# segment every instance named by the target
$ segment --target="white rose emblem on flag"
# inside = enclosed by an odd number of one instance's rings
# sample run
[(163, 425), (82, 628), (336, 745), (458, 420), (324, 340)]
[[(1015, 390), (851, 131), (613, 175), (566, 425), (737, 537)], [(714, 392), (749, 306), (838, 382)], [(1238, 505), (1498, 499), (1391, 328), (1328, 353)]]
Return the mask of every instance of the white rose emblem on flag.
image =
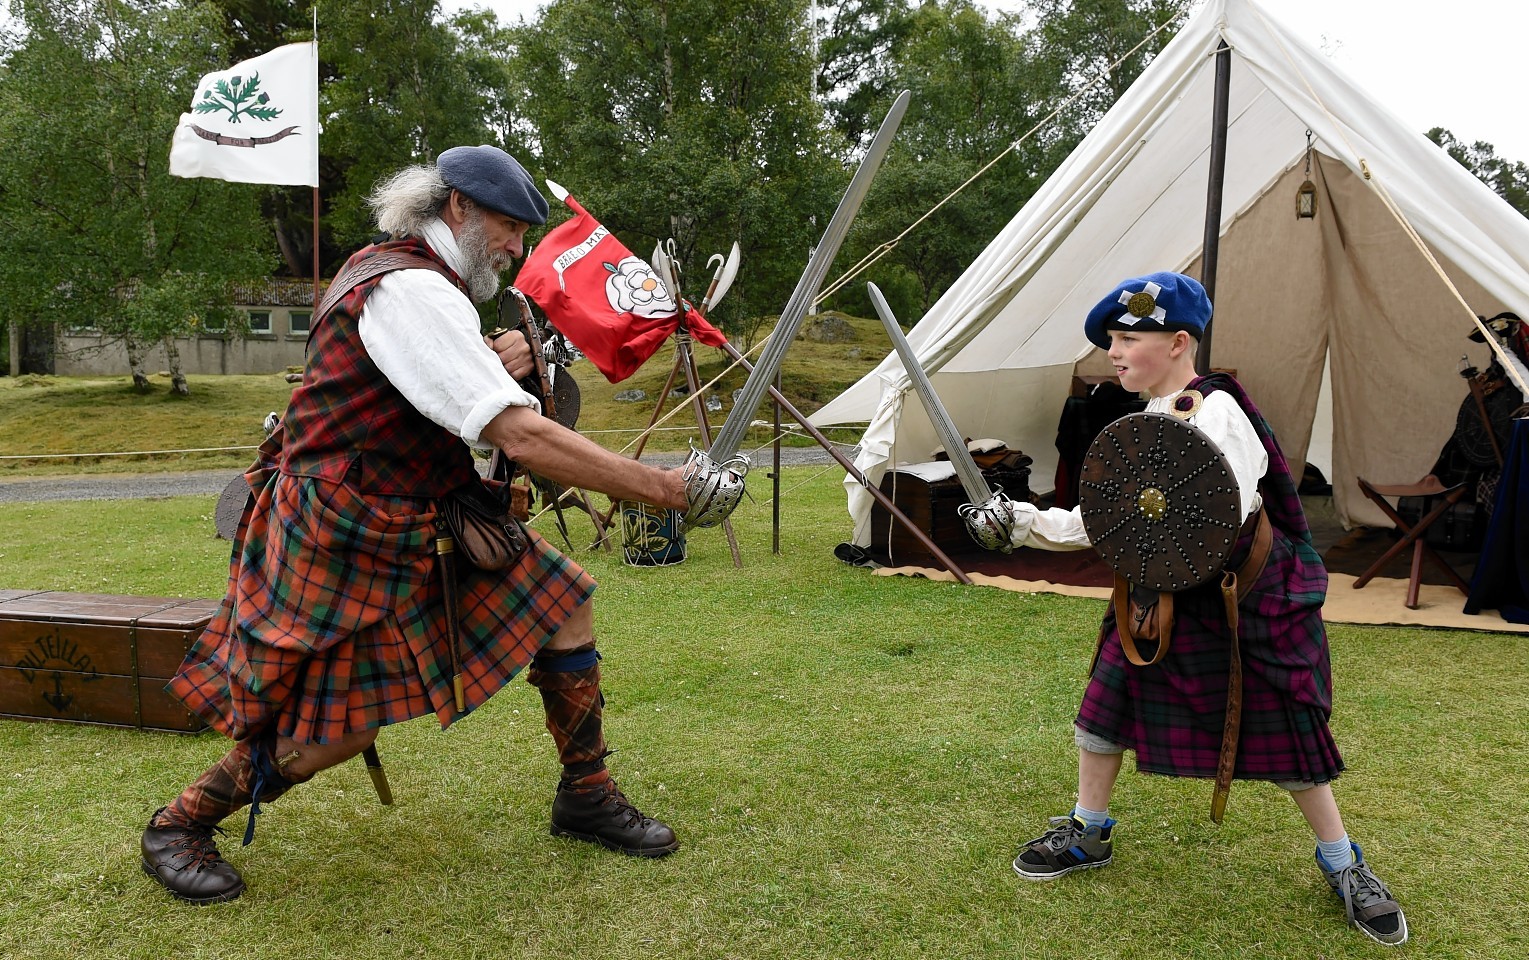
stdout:
[(606, 295), (612, 307), (621, 312), (627, 312), (646, 317), (675, 315), (679, 308), (648, 263), (634, 256), (628, 256), (617, 264), (603, 263), (611, 274), (606, 283)]

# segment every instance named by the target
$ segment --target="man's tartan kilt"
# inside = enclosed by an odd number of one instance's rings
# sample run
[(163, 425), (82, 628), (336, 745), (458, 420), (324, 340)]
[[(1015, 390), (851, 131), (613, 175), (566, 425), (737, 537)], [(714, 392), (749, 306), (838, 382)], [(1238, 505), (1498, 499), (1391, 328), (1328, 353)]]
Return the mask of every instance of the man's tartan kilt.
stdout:
[[(1328, 578), (1320, 557), (1309, 544), (1293, 540), (1276, 527), (1267, 565), (1240, 606), (1238, 635), (1244, 674), (1244, 697), (1235, 778), (1327, 783), (1345, 768), (1328, 725), (1332, 705), (1329, 651), (1321, 614)], [(1104, 620), (1099, 656), (1076, 720), (1082, 729), (1135, 751), (1138, 770), (1175, 776), (1214, 777), (1223, 733), (1229, 674), (1228, 626), (1220, 590), (1215, 583), (1174, 595), (1176, 621), (1169, 651), (1161, 662), (1149, 667), (1135, 667), (1124, 657), (1112, 611)], [(1245, 557), (1250, 533), (1232, 554)]]
[[(432, 500), (360, 493), (350, 485), (255, 468), (248, 475), (255, 498), (242, 519), (231, 557), (227, 594), (220, 608), (167, 688), (212, 727), (237, 740), (269, 728), (304, 743), (332, 743), (348, 733), (436, 713), (444, 727), (460, 717), (454, 704), (445, 606), (435, 558), (436, 514)], [(551, 548), (539, 534), (531, 530), (531, 547), (513, 568), (491, 574), (459, 561), (461, 668), (468, 712), (482, 704), (527, 665), (596, 587), (580, 566)]]

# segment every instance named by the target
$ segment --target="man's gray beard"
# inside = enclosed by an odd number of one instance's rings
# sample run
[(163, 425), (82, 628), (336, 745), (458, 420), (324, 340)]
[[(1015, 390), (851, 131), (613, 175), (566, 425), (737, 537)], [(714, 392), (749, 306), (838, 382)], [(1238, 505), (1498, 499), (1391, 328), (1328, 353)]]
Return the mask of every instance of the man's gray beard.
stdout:
[(491, 300), (499, 291), (500, 275), (509, 265), (511, 257), (502, 253), (489, 253), (483, 211), (474, 209), (467, 214), (457, 238), (463, 269), (462, 278), (467, 285), (471, 299), (477, 304)]

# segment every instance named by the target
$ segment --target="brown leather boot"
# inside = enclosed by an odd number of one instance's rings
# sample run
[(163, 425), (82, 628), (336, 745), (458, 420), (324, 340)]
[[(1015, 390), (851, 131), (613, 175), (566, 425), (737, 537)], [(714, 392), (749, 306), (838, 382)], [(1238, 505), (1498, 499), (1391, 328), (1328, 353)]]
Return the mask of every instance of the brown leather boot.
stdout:
[(259, 742), (241, 741), (182, 792), (181, 796), (152, 816), (141, 841), (143, 870), (180, 899), (200, 905), (233, 900), (246, 888), (239, 873), (223, 859), (213, 839), (213, 832), (223, 833), (216, 825), (248, 804), (252, 808), (244, 839), (246, 846), (252, 840), (258, 803), (252, 801), (271, 802), (298, 782), (282, 775), (278, 763), (270, 757), (271, 737)]
[(552, 807), (551, 833), (556, 836), (566, 836), (600, 845), (627, 855), (657, 858), (673, 853), (679, 848), (679, 841), (667, 825), (642, 813), (626, 798), (613, 779), (607, 775), (592, 786), (560, 782)]
[(142, 838), (142, 868), (176, 897), (190, 903), (201, 905), (230, 901), (244, 893), (245, 884), (237, 870), (223, 859), (213, 839), (214, 832), (222, 833), (218, 827), (191, 822), (185, 824), (161, 818), (165, 811), (162, 807), (151, 818)]

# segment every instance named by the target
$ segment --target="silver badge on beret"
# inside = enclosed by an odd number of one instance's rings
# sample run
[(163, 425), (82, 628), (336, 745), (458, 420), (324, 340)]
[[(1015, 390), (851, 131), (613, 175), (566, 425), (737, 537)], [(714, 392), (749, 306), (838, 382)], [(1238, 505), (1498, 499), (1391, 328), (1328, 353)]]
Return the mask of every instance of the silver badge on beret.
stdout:
[(1117, 301), (1126, 306), (1127, 312), (1132, 319), (1122, 316), (1117, 320), (1132, 326), (1140, 320), (1147, 319), (1154, 320), (1161, 324), (1167, 319), (1165, 310), (1157, 304), (1157, 299), (1163, 290), (1159, 284), (1150, 281), (1145, 284), (1143, 289), (1134, 293), (1122, 290)]

